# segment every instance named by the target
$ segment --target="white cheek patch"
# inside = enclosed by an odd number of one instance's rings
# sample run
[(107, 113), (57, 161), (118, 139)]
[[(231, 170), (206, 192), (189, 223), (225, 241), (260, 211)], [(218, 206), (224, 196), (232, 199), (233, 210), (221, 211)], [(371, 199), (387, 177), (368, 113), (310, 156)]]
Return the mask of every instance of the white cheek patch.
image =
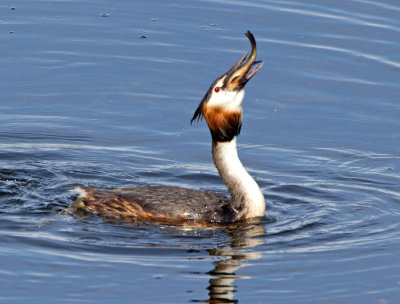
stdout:
[(234, 110), (240, 110), (244, 96), (244, 90), (238, 91), (233, 91), (225, 90), (221, 88), (218, 92), (213, 91), (213, 92), (208, 102), (208, 105), (213, 106), (221, 107), (225, 109)]

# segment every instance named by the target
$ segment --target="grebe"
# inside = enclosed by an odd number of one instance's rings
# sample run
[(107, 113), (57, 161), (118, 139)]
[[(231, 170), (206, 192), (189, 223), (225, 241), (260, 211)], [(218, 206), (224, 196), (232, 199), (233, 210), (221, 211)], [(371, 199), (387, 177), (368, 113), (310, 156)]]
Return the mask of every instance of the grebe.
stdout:
[(198, 120), (204, 117), (208, 125), (212, 139), (212, 154), (214, 163), (230, 194), (230, 199), (223, 195), (215, 192), (164, 186), (140, 186), (128, 188), (101, 190), (89, 187), (78, 186), (76, 190), (79, 194), (78, 198), (72, 203), (72, 209), (77, 212), (89, 215), (94, 215), (117, 219), (131, 219), (191, 226), (224, 226), (252, 218), (265, 216), (265, 203), (264, 196), (258, 185), (244, 168), (237, 154), (236, 138), (240, 132), (242, 121), (242, 101), (244, 97), (244, 85), (257, 73), (264, 63), (256, 60), (256, 42), (253, 35), (248, 31), (246, 35), (250, 41), (252, 48), (250, 55), (246, 52), (229, 71), (214, 81), (197, 108), (191, 121)]

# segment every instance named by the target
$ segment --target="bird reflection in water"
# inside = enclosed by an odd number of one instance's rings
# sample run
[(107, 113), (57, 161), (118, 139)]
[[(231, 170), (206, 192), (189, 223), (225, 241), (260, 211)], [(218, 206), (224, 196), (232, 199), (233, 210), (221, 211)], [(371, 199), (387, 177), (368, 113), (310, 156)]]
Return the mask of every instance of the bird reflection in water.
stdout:
[(254, 251), (254, 248), (265, 243), (265, 237), (266, 231), (263, 225), (257, 224), (251, 224), (227, 232), (230, 238), (230, 244), (226, 246), (213, 248), (208, 250), (210, 256), (220, 257), (215, 263), (215, 267), (208, 273), (211, 277), (208, 285), (209, 300), (192, 300), (192, 302), (201, 303), (210, 303), (214, 304), (231, 303), (239, 303), (235, 298), (236, 286), (235, 281), (239, 279), (248, 279), (249, 277), (236, 275), (237, 269), (250, 265), (250, 261), (260, 259), (262, 255), (261, 252)]

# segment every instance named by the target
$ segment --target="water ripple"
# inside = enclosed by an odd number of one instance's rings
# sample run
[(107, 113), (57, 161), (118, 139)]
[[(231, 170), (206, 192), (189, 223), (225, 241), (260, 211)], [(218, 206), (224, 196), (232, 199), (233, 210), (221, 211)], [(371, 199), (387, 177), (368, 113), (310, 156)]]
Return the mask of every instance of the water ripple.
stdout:
[(303, 42), (299, 42), (283, 40), (267, 38), (260, 38), (259, 41), (284, 45), (294, 46), (298, 47), (307, 48), (311, 48), (331, 51), (350, 55), (354, 57), (360, 58), (364, 58), (372, 61), (391, 66), (397, 69), (400, 68), (400, 62), (394, 61), (378, 55), (370, 54), (360, 51), (343, 48), (331, 45), (327, 45), (315, 44)]

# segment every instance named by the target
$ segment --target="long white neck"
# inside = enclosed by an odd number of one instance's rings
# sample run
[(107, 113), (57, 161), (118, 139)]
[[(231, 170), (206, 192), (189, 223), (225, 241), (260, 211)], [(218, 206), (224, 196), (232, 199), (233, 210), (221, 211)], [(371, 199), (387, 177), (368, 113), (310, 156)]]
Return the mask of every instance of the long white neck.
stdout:
[(213, 142), (212, 151), (214, 164), (227, 187), (231, 195), (231, 204), (239, 213), (243, 212), (243, 217), (246, 218), (265, 216), (265, 201), (264, 196), (255, 180), (251, 177), (243, 166), (238, 156), (236, 145), (236, 135), (231, 141), (225, 142)]

